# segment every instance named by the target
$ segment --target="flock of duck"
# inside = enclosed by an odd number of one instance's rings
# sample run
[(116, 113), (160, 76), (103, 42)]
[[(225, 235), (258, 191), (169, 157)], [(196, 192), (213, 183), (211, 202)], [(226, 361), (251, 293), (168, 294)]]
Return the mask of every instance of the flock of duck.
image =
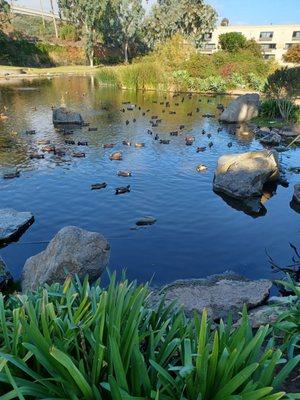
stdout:
[[(51, 153), (58, 157), (64, 157), (67, 151), (63, 148), (59, 148), (53, 144), (48, 139), (36, 140), (37, 146), (41, 146), (40, 151), (35, 151), (29, 154), (30, 159), (40, 160), (45, 158), (45, 153)], [(162, 118), (157, 115), (152, 115), (149, 121), (151, 129), (147, 129), (147, 134), (153, 137), (153, 140), (163, 145), (169, 145), (172, 139), (161, 138), (159, 134), (154, 131), (162, 122)], [(65, 126), (61, 127), (55, 127), (56, 132), (60, 133), (68, 137), (63, 142), (68, 146), (77, 146), (84, 147), (89, 145), (87, 140), (76, 141), (70, 138), (75, 131)], [(195, 136), (187, 134), (185, 125), (179, 125), (177, 130), (169, 132), (170, 137), (185, 135), (184, 140), (186, 146), (193, 146), (196, 140)], [(119, 112), (125, 113), (137, 110), (141, 111), (142, 116), (146, 116), (151, 110), (142, 110), (142, 107), (127, 101), (122, 103), (122, 107)], [(176, 115), (176, 111), (170, 109), (171, 105), (165, 96), (165, 100), (159, 103), (163, 107), (160, 113), (165, 114), (169, 108), (169, 115)], [(133, 146), (138, 149), (145, 147), (145, 142), (134, 143), (127, 139), (122, 140), (122, 146)], [(109, 154), (110, 161), (121, 161), (123, 158), (123, 152), (119, 150)], [(116, 195), (128, 193), (131, 189), (130, 185), (117, 187), (115, 190)], [(105, 182), (91, 184), (91, 190), (97, 190), (104, 189), (108, 186)], [(187, 99), (179, 94), (174, 94), (173, 98), (182, 97), (175, 102), (175, 107), (179, 107)], [(71, 156), (75, 158), (82, 158), (86, 157), (85, 151), (72, 151)], [(14, 171), (16, 172), (4, 174), (4, 179), (11, 179), (20, 176), (20, 171)], [(207, 147), (210, 148), (213, 146), (213, 142), (209, 141), (207, 146), (197, 147), (195, 151), (199, 153), (206, 151)], [(132, 176), (132, 171), (120, 170), (116, 174), (121, 177), (128, 177)], [(206, 172), (207, 166), (203, 164), (199, 164), (196, 168), (197, 172)], [(111, 149), (115, 147), (117, 143), (106, 143), (101, 146), (105, 149)], [(84, 122), (82, 126), (88, 127), (89, 132), (97, 131), (98, 127), (91, 127), (89, 123)], [(195, 110), (187, 113), (186, 117), (192, 117), (194, 112), (200, 114), (200, 109), (198, 106)], [(209, 139), (213, 136), (204, 129), (200, 132)], [(202, 114), (202, 118), (214, 118), (216, 114)], [(125, 124), (136, 123), (136, 118), (126, 119)], [(220, 113), (224, 110), (224, 106), (218, 103), (217, 109)], [(35, 130), (28, 130), (24, 133), (31, 135), (37, 134)], [(109, 111), (107, 106), (101, 108), (104, 111)], [(218, 133), (222, 130), (221, 125), (217, 129)], [(190, 99), (193, 95), (188, 93), (187, 98)], [(232, 147), (232, 142), (228, 142), (228, 147)], [(207, 103), (212, 102), (212, 99), (208, 98)], [(158, 104), (158, 101), (153, 101), (154, 104)], [(199, 103), (203, 100), (199, 98)]]

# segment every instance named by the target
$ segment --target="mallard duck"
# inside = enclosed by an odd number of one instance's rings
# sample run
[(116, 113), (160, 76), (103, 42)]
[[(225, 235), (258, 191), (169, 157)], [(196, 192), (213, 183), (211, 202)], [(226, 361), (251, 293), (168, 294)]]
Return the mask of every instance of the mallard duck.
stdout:
[(20, 171), (14, 171), (16, 172), (7, 173), (3, 175), (3, 178), (6, 179), (13, 179), (19, 177), (20, 177)]
[(105, 149), (113, 148), (114, 146), (114, 144), (112, 143), (106, 143), (108, 144), (103, 144), (102, 148), (103, 147)]
[(100, 183), (92, 184), (91, 186), (91, 190), (97, 190), (102, 189), (107, 187), (107, 183), (103, 182), (104, 183)]
[(65, 140), (65, 144), (70, 145), (75, 145), (75, 141), (73, 140)]
[(85, 153), (83, 152), (76, 152), (72, 154), (72, 157), (77, 158), (85, 158)]
[(123, 140), (122, 144), (126, 146), (131, 146), (131, 142), (128, 140)]
[(37, 143), (39, 145), (49, 145), (50, 144), (50, 140), (42, 139), (43, 140), (38, 140)]
[(226, 145), (230, 148), (234, 145), (232, 144), (234, 143), (230, 142)]
[(185, 127), (185, 125), (180, 125), (179, 128), (181, 130), (183, 130)]
[(47, 145), (45, 146), (41, 149), (43, 153), (44, 152), (48, 152), (46, 153), (55, 152), (55, 146), (53, 145)]
[(197, 153), (202, 152), (203, 152), (207, 149), (206, 148), (205, 146), (201, 147), (197, 147), (196, 151)]
[(160, 141), (161, 144), (169, 144), (170, 142), (170, 140), (162, 139)]
[(29, 155), (30, 159), (44, 159), (44, 155), (43, 154), (33, 153)]
[(88, 146), (88, 142), (86, 141), (78, 141), (77, 145), (80, 146)]
[(96, 131), (99, 129), (96, 127), (89, 127), (88, 130), (89, 132)]
[(137, 148), (140, 148), (145, 147), (145, 143), (135, 143), (135, 145), (133, 145)]
[(213, 146), (213, 142), (209, 142), (208, 145), (210, 148)]
[(177, 131), (172, 131), (171, 133), (170, 131), (170, 136), (178, 136), (179, 134), (179, 132)]
[(118, 187), (115, 189), (115, 193), (116, 195), (123, 194), (130, 192), (131, 188), (130, 190), (130, 185), (129, 185), (125, 187)]

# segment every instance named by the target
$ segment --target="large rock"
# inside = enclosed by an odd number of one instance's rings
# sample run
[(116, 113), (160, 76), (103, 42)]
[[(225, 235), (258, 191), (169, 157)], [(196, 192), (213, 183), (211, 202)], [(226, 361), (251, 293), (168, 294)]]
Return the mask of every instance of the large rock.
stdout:
[(267, 145), (278, 145), (280, 144), (282, 139), (280, 135), (281, 134), (279, 134), (275, 132), (271, 132), (261, 138), (260, 141), (260, 143)]
[(278, 156), (275, 151), (255, 151), (246, 153), (225, 155), (219, 158), (217, 168), (214, 177), (213, 187), (216, 192), (221, 192), (238, 199), (243, 199), (262, 195), (263, 191), (263, 187), (265, 183), (278, 180), (279, 176), (279, 167)]
[(242, 310), (244, 304), (250, 309), (262, 304), (268, 297), (272, 282), (268, 280), (261, 280), (253, 281), (229, 272), (224, 274), (211, 276), (206, 279), (186, 280), (177, 281), (171, 284), (166, 286), (159, 291), (158, 297), (165, 297), (167, 304), (176, 300), (190, 316), (194, 310), (202, 314), (203, 309), (207, 309), (209, 315), (215, 320), (222, 318), (226, 318), (231, 311), (235, 319), (238, 317), (238, 313)]
[(91, 232), (72, 226), (61, 229), (52, 240), (44, 251), (28, 259), (25, 264), (23, 272), (22, 285), (23, 290), (35, 290), (40, 284), (57, 282), (63, 283), (67, 275), (77, 275), (81, 278), (88, 274), (91, 280), (99, 277), (107, 265), (109, 260), (110, 250), (109, 242), (100, 234), (95, 232)]
[(258, 116), (258, 114), (260, 103), (258, 94), (246, 94), (241, 96), (240, 96), (231, 102), (228, 106), (223, 112), (220, 117), (220, 121), (231, 123), (244, 122), (251, 120), (254, 117)]
[(7, 243), (18, 238), (34, 221), (34, 217), (32, 213), (28, 212), (19, 212), (15, 210), (11, 209), (0, 209), (0, 244)]
[(70, 111), (63, 107), (58, 107), (60, 108), (55, 108), (53, 111), (53, 123), (54, 125), (65, 124), (82, 125), (84, 121), (80, 113)]

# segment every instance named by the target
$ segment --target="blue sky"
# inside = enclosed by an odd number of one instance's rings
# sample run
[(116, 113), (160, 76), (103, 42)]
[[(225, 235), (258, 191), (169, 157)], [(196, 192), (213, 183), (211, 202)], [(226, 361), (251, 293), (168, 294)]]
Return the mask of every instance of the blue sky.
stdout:
[[(205, 0), (216, 8), (220, 17), (226, 17), (230, 19), (231, 24), (267, 24), (300, 23), (300, 0)], [(18, 0), (17, 4), (35, 8), (40, 8), (40, 0)], [(46, 9), (50, 9), (50, 0), (42, 0)], [(156, 0), (148, 0), (148, 4), (152, 4)], [(52, 1), (56, 4), (56, 0)]]

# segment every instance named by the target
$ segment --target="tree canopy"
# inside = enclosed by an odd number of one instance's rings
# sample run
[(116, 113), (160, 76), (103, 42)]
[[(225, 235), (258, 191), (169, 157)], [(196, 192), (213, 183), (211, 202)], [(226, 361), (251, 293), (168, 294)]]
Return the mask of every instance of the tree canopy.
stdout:
[(222, 50), (224, 50), (230, 52), (235, 52), (245, 47), (247, 42), (247, 40), (245, 36), (241, 33), (237, 32), (230, 32), (222, 34), (219, 36), (219, 40)]
[(285, 62), (293, 63), (298, 64), (300, 63), (300, 43), (299, 43), (292, 45), (287, 51), (285, 55), (283, 57)]
[(2, 27), (2, 25), (8, 21), (8, 15), (10, 10), (10, 6), (8, 2), (5, 0), (0, 0), (0, 30)]

